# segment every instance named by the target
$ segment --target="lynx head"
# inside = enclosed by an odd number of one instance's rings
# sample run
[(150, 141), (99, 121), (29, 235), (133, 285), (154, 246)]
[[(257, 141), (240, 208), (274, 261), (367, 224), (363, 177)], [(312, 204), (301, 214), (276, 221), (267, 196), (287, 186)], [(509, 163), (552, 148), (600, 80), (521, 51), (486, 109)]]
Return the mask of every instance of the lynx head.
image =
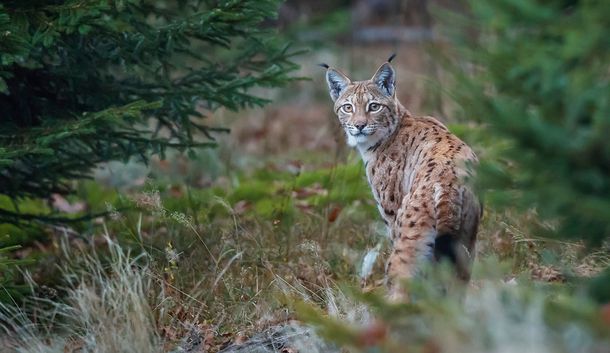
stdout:
[(338, 70), (327, 66), (326, 79), (331, 97), (334, 102), (334, 109), (347, 136), (347, 141), (350, 146), (357, 146), (361, 148), (371, 146), (390, 135), (396, 128), (398, 121), (398, 108), (399, 104), (396, 99), (395, 88), (395, 72), (390, 63), (392, 57), (380, 67), (370, 80), (352, 82), (347, 76)]

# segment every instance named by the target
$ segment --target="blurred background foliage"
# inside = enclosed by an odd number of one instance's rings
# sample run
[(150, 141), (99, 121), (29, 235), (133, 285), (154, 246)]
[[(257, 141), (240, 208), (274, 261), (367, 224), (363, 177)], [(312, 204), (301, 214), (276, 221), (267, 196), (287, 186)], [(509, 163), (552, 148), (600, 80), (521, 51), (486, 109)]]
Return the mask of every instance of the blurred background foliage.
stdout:
[(455, 95), (465, 117), (481, 123), (482, 133), (496, 138), (494, 158), (483, 158), (479, 180), (486, 199), (494, 204), (531, 210), (547, 221), (542, 229), (547, 235), (585, 241), (589, 244), (597, 246), (608, 240), (610, 233), (610, 146), (606, 140), (610, 127), (610, 85), (608, 78), (610, 20), (604, 14), (610, 11), (610, 3), (594, 1), (512, 1), (471, 2), (471, 16), (460, 18), (460, 37), (453, 36), (461, 62)]
[[(609, 271), (610, 153), (603, 139), (610, 130), (608, 108), (608, 5), (602, 1), (480, 0), (461, 1), (437, 0), (137, 1), (73, 1), (7, 1), (0, 8), (0, 195), (0, 282), (3, 302), (17, 303), (25, 312), (34, 307), (29, 296), (69, 304), (75, 272), (90, 270), (74, 262), (72, 252), (106, 254), (105, 238), (118, 242), (125, 252), (145, 253), (131, 264), (151, 283), (147, 292), (155, 330), (166, 351), (198, 341), (210, 352), (232, 352), (230, 344), (298, 317), (319, 328), (328, 341), (362, 352), (440, 351), (603, 351), (608, 338), (610, 288)], [(358, 156), (348, 148), (332, 110), (320, 61), (342, 68), (354, 79), (366, 79), (395, 51), (399, 99), (416, 115), (435, 115), (475, 149), (482, 162), (477, 183), (486, 207), (477, 250), (476, 272), (464, 306), (458, 296), (446, 295), (432, 278), (409, 284), (421, 300), (397, 307), (383, 301), (383, 266), (389, 248)], [(113, 271), (113, 256), (101, 257), (102, 267)], [(314, 337), (300, 331), (285, 337)], [(57, 332), (58, 325), (51, 321), (48, 332)]]

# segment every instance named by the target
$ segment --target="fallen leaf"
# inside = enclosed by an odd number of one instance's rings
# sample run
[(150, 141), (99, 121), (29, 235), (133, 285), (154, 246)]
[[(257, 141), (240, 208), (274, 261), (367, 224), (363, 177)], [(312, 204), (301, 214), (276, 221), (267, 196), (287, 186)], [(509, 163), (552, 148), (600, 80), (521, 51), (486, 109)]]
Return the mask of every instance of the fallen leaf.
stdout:
[(234, 343), (236, 345), (241, 345), (245, 343), (248, 339), (246, 335), (242, 332), (238, 332), (235, 338)]
[(376, 345), (382, 341), (387, 337), (387, 326), (379, 321), (375, 321), (370, 325), (364, 328), (358, 335), (357, 339), (360, 346), (364, 347), (368, 347)]
[(339, 215), (342, 209), (341, 207), (337, 206), (336, 206), (332, 208), (328, 215), (328, 222), (332, 223), (335, 222)]
[(304, 200), (296, 200), (295, 203), (294, 203), (297, 208), (304, 212), (310, 212), (310, 214), (313, 210), (313, 207), (308, 201)]
[(170, 195), (175, 198), (179, 198), (183, 196), (183, 191), (180, 185), (172, 185), (169, 190)]
[(297, 188), (294, 189), (293, 193), (293, 197), (301, 199), (313, 196), (318, 196), (316, 195), (324, 196), (328, 194), (328, 190), (324, 189), (321, 185), (316, 183), (309, 187)]
[(86, 205), (84, 202), (80, 201), (73, 203), (68, 202), (64, 197), (58, 194), (51, 194), (51, 201), (52, 207), (59, 211), (66, 213), (71, 214), (82, 212), (86, 210)]
[(251, 209), (252, 205), (249, 201), (244, 200), (240, 200), (233, 206), (233, 210), (234, 214), (238, 215), (242, 215), (243, 214), (250, 209)]

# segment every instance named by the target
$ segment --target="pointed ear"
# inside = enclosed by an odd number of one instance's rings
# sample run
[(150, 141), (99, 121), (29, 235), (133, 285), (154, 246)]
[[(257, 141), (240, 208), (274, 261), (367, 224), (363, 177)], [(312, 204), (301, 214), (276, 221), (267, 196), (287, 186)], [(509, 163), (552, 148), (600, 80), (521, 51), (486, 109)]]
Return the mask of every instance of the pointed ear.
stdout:
[(393, 96), (395, 92), (395, 72), (391, 65), (387, 62), (381, 65), (371, 80), (385, 93), (389, 96)]
[(332, 68), (328, 68), (326, 75), (326, 79), (328, 86), (330, 95), (333, 101), (333, 102), (337, 100), (340, 95), (351, 82), (351, 80), (339, 71)]

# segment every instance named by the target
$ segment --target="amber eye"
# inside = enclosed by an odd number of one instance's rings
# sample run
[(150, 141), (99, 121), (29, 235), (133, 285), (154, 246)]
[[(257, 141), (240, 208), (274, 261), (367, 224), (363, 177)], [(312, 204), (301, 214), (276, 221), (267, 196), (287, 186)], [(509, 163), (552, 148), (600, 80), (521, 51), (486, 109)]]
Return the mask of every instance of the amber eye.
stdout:
[(346, 113), (352, 113), (353, 111), (353, 107), (352, 105), (348, 103), (341, 106), (341, 110)]
[(369, 106), (369, 111), (374, 112), (375, 112), (381, 109), (381, 105), (377, 103), (370, 103)]

